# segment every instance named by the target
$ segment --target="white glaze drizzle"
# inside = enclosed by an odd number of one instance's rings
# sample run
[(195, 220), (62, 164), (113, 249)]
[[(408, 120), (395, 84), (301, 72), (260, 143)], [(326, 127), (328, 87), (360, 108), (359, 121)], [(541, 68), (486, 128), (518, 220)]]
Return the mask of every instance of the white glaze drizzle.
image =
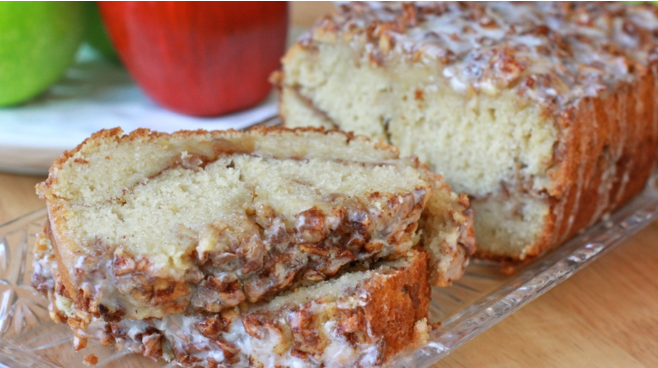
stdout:
[[(493, 95), (508, 87), (541, 103), (552, 104), (559, 111), (573, 105), (585, 96), (596, 96), (603, 90), (622, 81), (631, 81), (640, 66), (658, 58), (658, 19), (654, 7), (627, 4), (505, 3), (419, 3), (413, 4), (387, 3), (355, 3), (341, 6), (338, 13), (319, 21), (312, 32), (302, 37), (300, 44), (306, 45), (316, 42), (334, 42), (338, 39), (350, 39), (349, 44), (365, 56), (382, 63), (401, 57), (407, 61), (423, 63), (438, 67), (453, 89), (462, 92), (472, 89)], [(327, 33), (345, 37), (327, 37)]]

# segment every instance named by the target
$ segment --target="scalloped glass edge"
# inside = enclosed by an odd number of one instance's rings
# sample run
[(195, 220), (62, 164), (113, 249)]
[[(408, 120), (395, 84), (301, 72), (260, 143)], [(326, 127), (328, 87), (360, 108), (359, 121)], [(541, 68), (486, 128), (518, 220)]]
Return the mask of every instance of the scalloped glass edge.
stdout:
[[(431, 332), (428, 342), (408, 350), (397, 356), (387, 367), (425, 368), (433, 364), (476, 336), (555, 286), (658, 218), (658, 175), (654, 174), (644, 191), (614, 213), (555, 250), (528, 264), (520, 266), (514, 276), (503, 276), (497, 263), (477, 259), (472, 261), (464, 278), (447, 288), (434, 288), (430, 310), (431, 320), (441, 320), (441, 326)], [(29, 367), (52, 368), (80, 366), (80, 354), (69, 362), (54, 362), (38, 353), (44, 349), (72, 349), (69, 336), (35, 349), (20, 344), (26, 339), (8, 337), (6, 333), (12, 325), (20, 325), (21, 331), (27, 327), (28, 332), (21, 332), (19, 336), (31, 336), (47, 333), (55, 324), (47, 319), (43, 322), (37, 317), (38, 323), (18, 319), (13, 311), (15, 306), (24, 298), (35, 305), (33, 298), (40, 298), (27, 284), (30, 280), (25, 278), (32, 269), (28, 261), (32, 245), (29, 240), (38, 224), (43, 224), (46, 218), (46, 208), (42, 208), (0, 225), (0, 284), (15, 288), (10, 299), (4, 292), (0, 296), (0, 367), (25, 368)], [(120, 361), (141, 357), (120, 352), (111, 353), (95, 367), (113, 366)], [(7, 235), (20, 233), (19, 245), (16, 249), (7, 240)], [(272, 126), (280, 124), (279, 118), (269, 118), (257, 125)], [(157, 366), (176, 367), (175, 363), (160, 362)], [(81, 353), (95, 352), (97, 348), (86, 348)], [(46, 303), (44, 299), (38, 303)]]

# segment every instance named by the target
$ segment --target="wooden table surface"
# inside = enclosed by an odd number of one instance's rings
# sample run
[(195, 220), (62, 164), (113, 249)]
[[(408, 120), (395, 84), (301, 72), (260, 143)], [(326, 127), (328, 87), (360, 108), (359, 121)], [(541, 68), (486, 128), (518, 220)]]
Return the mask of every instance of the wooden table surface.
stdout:
[[(572, 277), (460, 348), (432, 368), (457, 367), (658, 367), (658, 223), (654, 223)], [(20, 176), (0, 173), (0, 224), (44, 206), (34, 193), (34, 187), (43, 177)], [(309, 24), (318, 14), (324, 13), (329, 6), (325, 4), (294, 4), (292, 8), (292, 20), (299, 25)]]

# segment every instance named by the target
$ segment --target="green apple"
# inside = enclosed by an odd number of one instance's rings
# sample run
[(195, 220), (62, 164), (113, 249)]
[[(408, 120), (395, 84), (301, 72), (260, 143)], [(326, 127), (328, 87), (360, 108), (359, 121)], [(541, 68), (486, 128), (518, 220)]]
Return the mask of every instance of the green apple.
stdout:
[(21, 103), (34, 97), (48, 88), (57, 81), (71, 64), (85, 32), (85, 22), (84, 3), (72, 2), (0, 2), (0, 106), (7, 106)]
[(106, 59), (118, 62), (118, 56), (110, 40), (104, 25), (97, 5), (95, 1), (85, 3), (87, 10), (87, 17), (88, 27), (85, 39), (86, 43), (102, 54)]

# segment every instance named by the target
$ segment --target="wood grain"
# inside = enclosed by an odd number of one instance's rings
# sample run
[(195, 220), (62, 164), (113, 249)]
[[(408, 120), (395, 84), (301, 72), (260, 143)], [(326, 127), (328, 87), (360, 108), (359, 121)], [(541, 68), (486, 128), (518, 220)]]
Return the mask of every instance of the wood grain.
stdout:
[(45, 202), (38, 198), (35, 192), (35, 185), (45, 179), (45, 177), (27, 176), (20, 176), (0, 173), (0, 224), (4, 223), (10, 220), (45, 206)]
[(299, 26), (304, 26), (306, 27), (312, 25), (315, 20), (328, 13), (334, 8), (332, 2), (324, 1), (311, 2), (307, 1), (301, 1), (297, 2), (292, 2), (290, 8), (290, 17), (293, 24)]
[[(658, 223), (654, 223), (566, 281), (463, 346), (432, 368), (463, 367), (658, 367)], [(44, 206), (34, 193), (34, 185), (45, 178), (0, 174), (0, 224)], [(330, 8), (329, 4), (328, 3), (292, 4), (291, 11), (293, 22), (299, 25), (307, 25)]]
[(433, 367), (658, 367), (658, 268), (658, 224), (654, 223), (569, 279), (459, 349)]

